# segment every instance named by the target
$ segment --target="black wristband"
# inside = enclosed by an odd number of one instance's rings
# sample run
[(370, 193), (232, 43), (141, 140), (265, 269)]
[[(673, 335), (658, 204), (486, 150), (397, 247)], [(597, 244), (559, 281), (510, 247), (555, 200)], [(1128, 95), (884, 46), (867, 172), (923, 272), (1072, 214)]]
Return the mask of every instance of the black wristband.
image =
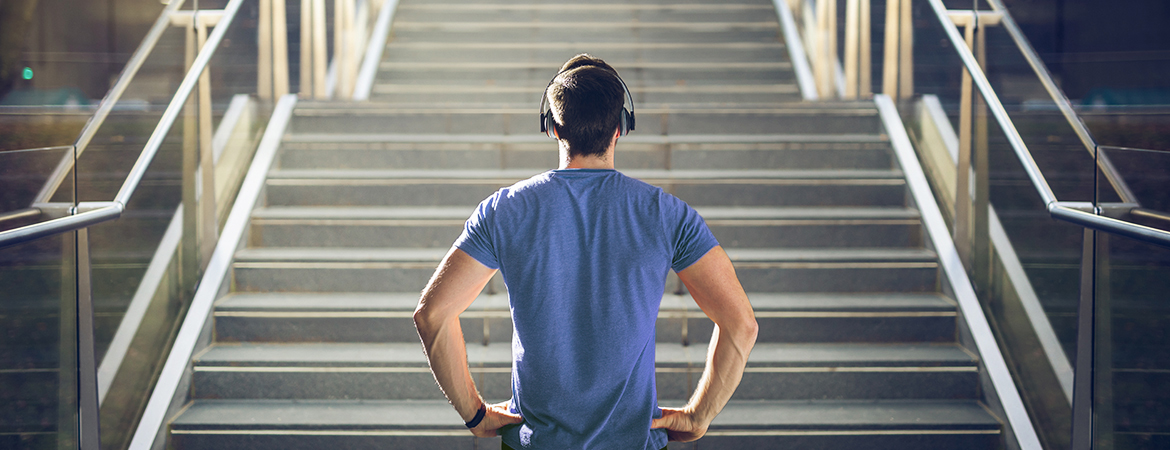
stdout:
[(479, 425), (485, 416), (486, 412), (486, 404), (481, 404), (481, 406), (477, 412), (473, 419), (465, 423), (466, 427), (470, 429), (474, 428)]

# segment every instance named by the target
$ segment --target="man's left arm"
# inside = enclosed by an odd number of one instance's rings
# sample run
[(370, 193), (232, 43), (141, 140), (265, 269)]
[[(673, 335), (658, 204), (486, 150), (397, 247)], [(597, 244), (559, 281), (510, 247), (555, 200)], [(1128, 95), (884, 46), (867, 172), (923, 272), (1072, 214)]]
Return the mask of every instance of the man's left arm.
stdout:
[(501, 426), (522, 422), (522, 417), (509, 413), (503, 404), (486, 405), (476, 388), (468, 367), (465, 342), (458, 316), (469, 307), (495, 272), (458, 248), (452, 247), (438, 267), (423, 292), (413, 317), (433, 374), (444, 393), (465, 422), (471, 421), (482, 407), (486, 407), (486, 412), (481, 422), (470, 431), (478, 437), (494, 437)]

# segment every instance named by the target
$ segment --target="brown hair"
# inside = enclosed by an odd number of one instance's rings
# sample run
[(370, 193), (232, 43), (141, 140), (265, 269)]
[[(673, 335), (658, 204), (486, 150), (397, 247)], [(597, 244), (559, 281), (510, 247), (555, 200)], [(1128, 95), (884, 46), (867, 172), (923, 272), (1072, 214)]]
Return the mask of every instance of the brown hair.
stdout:
[(624, 89), (615, 70), (601, 59), (585, 54), (579, 54), (566, 62), (559, 73), (553, 80), (546, 93), (558, 138), (567, 142), (571, 156), (594, 155), (604, 155), (620, 123), (624, 97)]

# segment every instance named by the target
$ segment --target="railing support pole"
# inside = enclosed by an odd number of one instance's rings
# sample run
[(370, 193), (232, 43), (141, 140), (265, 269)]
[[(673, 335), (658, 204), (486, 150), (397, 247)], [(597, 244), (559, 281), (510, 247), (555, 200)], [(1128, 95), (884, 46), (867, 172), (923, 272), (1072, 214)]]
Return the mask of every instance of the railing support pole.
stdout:
[(272, 5), (272, 48), (273, 56), (272, 60), (273, 68), (272, 74), (273, 78), (273, 98), (278, 99), (289, 93), (289, 74), (286, 0), (276, 0)]
[[(989, 211), (989, 170), (988, 121), (986, 103), (982, 95), (973, 95), (973, 150), (975, 173), (973, 240), (973, 281), (985, 300), (989, 298), (991, 274), (991, 253)], [(980, 67), (986, 67), (986, 52), (985, 27), (976, 20), (975, 31), (974, 51)]]
[(301, 0), (300, 5), (300, 41), (299, 72), (299, 94), (301, 98), (311, 98), (313, 90), (313, 61), (314, 57), (313, 52), (314, 48), (313, 43), (313, 0)]
[(849, 99), (866, 98), (872, 95), (871, 81), (872, 77), (870, 24), (870, 0), (848, 0), (846, 7), (845, 53), (844, 68), (846, 84), (844, 98)]
[(883, 57), (883, 93), (894, 100), (898, 100), (898, 70), (899, 66), (898, 53), (898, 45), (900, 14), (900, 0), (887, 0), (886, 16)]
[(898, 79), (899, 86), (897, 99), (902, 100), (911, 98), (914, 92), (913, 79), (913, 26), (911, 8), (911, 0), (900, 0), (899, 38), (899, 47), (898, 54), (899, 58)]
[[(189, 95), (184, 103), (183, 114), (181, 196), (183, 211), (183, 225), (181, 259), (181, 293), (184, 298), (193, 292), (199, 276), (200, 260), (200, 249), (198, 240), (199, 220), (196, 186), (196, 176), (199, 152), (198, 145), (196, 99)], [(186, 69), (189, 73), (195, 59), (196, 51), (195, 21), (185, 24), (186, 38)]]
[(834, 97), (834, 70), (836, 58), (836, 0), (818, 0), (816, 4), (816, 25), (817, 31), (812, 34), (816, 37), (812, 41), (813, 53), (814, 74), (819, 98), (826, 99)]
[(313, 64), (313, 97), (317, 99), (326, 99), (328, 96), (326, 79), (327, 75), (327, 59), (326, 26), (325, 0), (312, 0), (313, 4), (313, 53), (314, 57)]
[[(961, 81), (959, 129), (959, 148), (957, 162), (954, 228), (953, 226), (954, 239), (959, 255), (969, 270), (972, 266), (972, 262), (971, 203), (971, 178), (973, 109), (973, 87), (972, 76), (967, 70), (963, 70)], [(974, 45), (974, 27), (967, 26), (964, 31), (964, 39), (969, 48)], [(886, 80), (885, 86), (897, 85), (890, 80)]]
[(273, 99), (273, 74), (272, 55), (273, 51), (272, 32), (272, 0), (259, 0), (259, 5), (257, 31), (258, 43), (257, 86), (257, 94), (260, 99), (269, 100)]
[(1091, 450), (1093, 441), (1093, 406), (1094, 329), (1095, 321), (1093, 320), (1095, 289), (1095, 270), (1094, 251), (1096, 247), (1097, 231), (1085, 228), (1083, 232), (1080, 295), (1077, 318), (1078, 324), (1077, 330), (1076, 359), (1074, 378), (1074, 389), (1072, 409), (1072, 425), (1071, 450)]
[[(212, 111), (210, 87), (210, 75), (205, 67), (200, 76), (198, 90), (198, 122), (199, 162), (202, 190), (199, 207), (200, 211), (199, 226), (200, 270), (205, 269), (217, 241), (218, 230), (217, 209), (214, 174), (214, 161)], [(207, 26), (196, 16), (194, 22), (196, 22), (197, 48), (202, 49), (207, 41)]]
[(845, 52), (844, 69), (846, 82), (844, 99), (857, 99), (859, 95), (858, 89), (860, 70), (859, 66), (860, 26), (860, 0), (847, 0), (846, 8), (845, 43)]
[(868, 97), (872, 96), (872, 67), (871, 58), (872, 54), (871, 49), (871, 0), (860, 0), (859, 23), (859, 88), (859, 96)]
[(63, 450), (75, 448), (78, 438), (76, 425), (78, 406), (78, 384), (79, 372), (75, 364), (78, 360), (78, 338), (77, 317), (78, 295), (77, 284), (78, 266), (77, 235), (73, 232), (60, 233), (61, 251), (61, 270), (60, 299), (58, 315), (59, 337), (58, 347), (59, 351), (58, 366), (58, 399), (57, 416), (59, 443), (57, 448)]
[(77, 302), (77, 361), (78, 381), (77, 385), (80, 429), (80, 449), (85, 450), (100, 450), (100, 430), (97, 385), (97, 369), (95, 353), (94, 316), (92, 289), (90, 244), (88, 237), (88, 228), (82, 228), (75, 231), (77, 256), (76, 298)]

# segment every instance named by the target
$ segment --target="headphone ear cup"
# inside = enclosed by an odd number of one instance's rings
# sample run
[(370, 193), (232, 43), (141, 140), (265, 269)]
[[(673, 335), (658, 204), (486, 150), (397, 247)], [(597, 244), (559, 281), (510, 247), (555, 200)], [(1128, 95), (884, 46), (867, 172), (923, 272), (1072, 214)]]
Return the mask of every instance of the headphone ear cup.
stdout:
[(555, 139), (557, 138), (557, 133), (555, 128), (556, 124), (551, 110), (543, 115), (543, 127), (545, 132), (548, 137)]
[(621, 121), (620, 136), (625, 137), (630, 131), (634, 130), (635, 123), (633, 114), (630, 113), (628, 109), (623, 108), (621, 114)]

